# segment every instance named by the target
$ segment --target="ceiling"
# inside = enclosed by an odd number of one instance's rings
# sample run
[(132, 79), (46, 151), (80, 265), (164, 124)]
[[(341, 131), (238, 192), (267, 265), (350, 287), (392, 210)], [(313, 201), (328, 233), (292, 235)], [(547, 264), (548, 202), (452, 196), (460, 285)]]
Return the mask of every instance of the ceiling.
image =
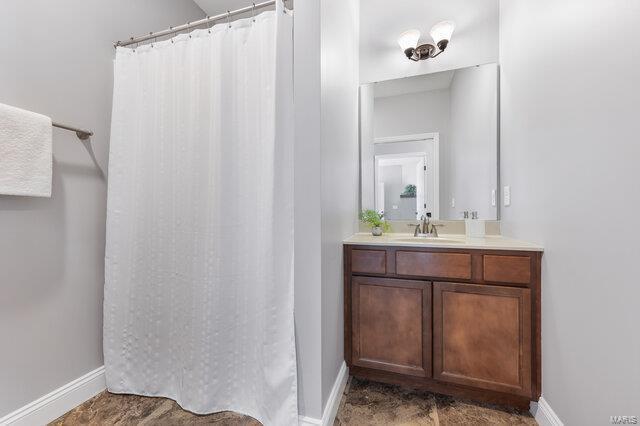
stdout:
[(374, 83), (374, 97), (377, 98), (401, 95), (405, 94), (445, 89), (449, 88), (454, 74), (454, 70), (421, 75), (397, 79)]
[[(360, 0), (360, 79), (362, 83), (387, 80), (454, 69), (498, 61), (498, 0), (403, 0), (399, 1), (379, 0)], [(417, 62), (407, 61), (397, 44), (397, 36), (405, 30), (414, 28), (420, 30), (424, 38), (429, 38), (428, 32), (433, 25), (443, 20), (454, 20), (456, 28), (447, 51), (436, 59)], [(253, 0), (194, 0), (205, 13), (211, 16), (251, 5)], [(287, 0), (288, 7), (292, 7), (293, 1)]]
[[(224, 13), (229, 10), (234, 10), (249, 6), (253, 3), (253, 0), (194, 0), (198, 5), (207, 15), (212, 16)], [(250, 12), (246, 14), (234, 17), (236, 19), (250, 16)], [(268, 8), (264, 8), (259, 10), (262, 11), (267, 10)], [(255, 0), (256, 4), (262, 0)], [(273, 9), (273, 7), (269, 8)]]

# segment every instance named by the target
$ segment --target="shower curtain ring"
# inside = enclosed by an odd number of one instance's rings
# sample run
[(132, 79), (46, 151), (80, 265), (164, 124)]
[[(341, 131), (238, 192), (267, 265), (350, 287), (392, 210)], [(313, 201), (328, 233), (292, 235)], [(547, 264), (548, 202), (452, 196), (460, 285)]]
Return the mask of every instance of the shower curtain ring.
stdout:
[(230, 12), (231, 11), (227, 10), (227, 18), (228, 28), (231, 28), (230, 16)]
[(210, 17), (211, 16), (207, 15), (206, 14), (207, 24), (208, 33), (211, 34), (211, 24)]
[(255, 3), (256, 2), (252, 3), (252, 22), (255, 22)]

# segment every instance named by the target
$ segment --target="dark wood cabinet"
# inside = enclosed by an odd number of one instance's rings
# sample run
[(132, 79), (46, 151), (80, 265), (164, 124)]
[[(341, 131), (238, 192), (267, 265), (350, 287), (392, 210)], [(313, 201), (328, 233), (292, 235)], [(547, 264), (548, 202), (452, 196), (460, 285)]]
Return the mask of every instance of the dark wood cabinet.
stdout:
[(531, 334), (530, 289), (470, 284), (435, 282), (434, 286), (433, 301), (433, 345), (434, 377), (439, 380), (486, 389), (519, 394), (528, 397), (531, 389)]
[(353, 365), (423, 377), (431, 377), (431, 322), (432, 318), (431, 305), (431, 283), (423, 281), (415, 281), (383, 278), (361, 277), (354, 277), (352, 284), (352, 343)]
[(429, 390), (435, 392), (524, 408), (540, 397), (540, 268), (542, 253), (534, 251), (519, 251), (350, 245), (344, 245), (345, 284), (345, 358), (353, 376)]

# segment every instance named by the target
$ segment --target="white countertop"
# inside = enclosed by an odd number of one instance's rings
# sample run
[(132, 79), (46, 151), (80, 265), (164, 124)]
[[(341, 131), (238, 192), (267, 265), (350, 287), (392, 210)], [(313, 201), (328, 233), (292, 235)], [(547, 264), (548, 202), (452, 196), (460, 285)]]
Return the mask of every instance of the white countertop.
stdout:
[(543, 247), (539, 245), (531, 243), (508, 238), (497, 235), (489, 235), (482, 238), (468, 238), (464, 235), (456, 234), (442, 234), (437, 238), (413, 237), (413, 234), (405, 233), (386, 233), (381, 236), (374, 236), (370, 233), (357, 233), (344, 240), (342, 244), (359, 245), (394, 246), (413, 247), (455, 248), (470, 249), (499, 250), (530, 251), (543, 251)]

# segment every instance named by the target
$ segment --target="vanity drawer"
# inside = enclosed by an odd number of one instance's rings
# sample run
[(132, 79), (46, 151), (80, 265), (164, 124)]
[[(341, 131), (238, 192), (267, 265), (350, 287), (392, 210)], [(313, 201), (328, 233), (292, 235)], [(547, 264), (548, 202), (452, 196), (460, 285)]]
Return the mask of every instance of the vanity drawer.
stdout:
[(490, 255), (483, 255), (483, 276), (485, 281), (494, 282), (507, 283), (528, 284), (531, 280), (531, 258), (527, 256), (512, 256)]
[(396, 273), (399, 275), (457, 279), (471, 279), (471, 255), (463, 253), (443, 253), (412, 251), (396, 251)]
[(353, 249), (351, 252), (351, 271), (354, 273), (386, 274), (386, 250), (375, 250)]

